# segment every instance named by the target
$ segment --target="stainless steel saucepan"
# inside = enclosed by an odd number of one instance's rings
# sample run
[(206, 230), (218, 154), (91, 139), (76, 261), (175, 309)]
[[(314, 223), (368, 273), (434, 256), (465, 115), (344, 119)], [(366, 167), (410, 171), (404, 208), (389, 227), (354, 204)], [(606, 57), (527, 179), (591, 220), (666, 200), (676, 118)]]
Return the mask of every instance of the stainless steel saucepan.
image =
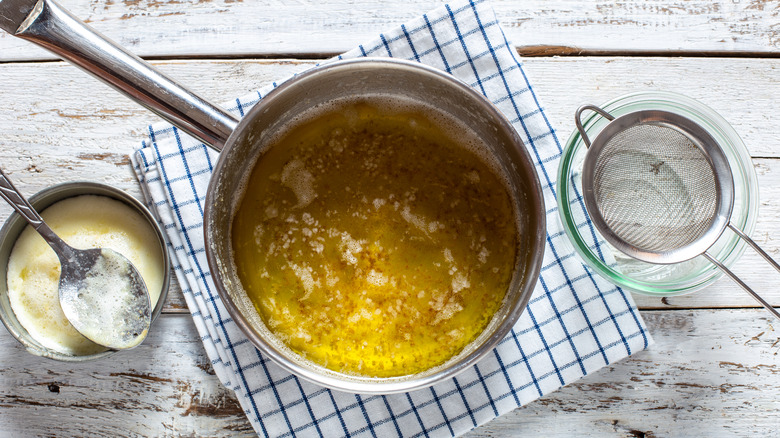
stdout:
[[(0, 28), (16, 36), (40, 45), (101, 79), (185, 131), (221, 152), (207, 192), (204, 223), (207, 254), (213, 280), (230, 315), (256, 347), (281, 366), (294, 374), (330, 388), (361, 393), (392, 393), (420, 388), (453, 376), (471, 366), (491, 350), (509, 331), (525, 308), (539, 275), (545, 240), (545, 211), (542, 193), (533, 162), (517, 133), (497, 109), (480, 94), (448, 74), (416, 63), (389, 59), (367, 59), (336, 62), (310, 70), (282, 84), (266, 96), (239, 121), (227, 112), (186, 90), (139, 58), (110, 42), (51, 0), (0, 0)], [(372, 378), (340, 374), (316, 365), (285, 349), (267, 329), (243, 290), (233, 268), (230, 232), (233, 213), (241, 199), (240, 184), (262, 154), (269, 138), (291, 123), (297, 114), (339, 98), (362, 95), (399, 97), (432, 105), (469, 127), (488, 145), (509, 180), (521, 227), (519, 252), (512, 281), (505, 302), (485, 331), (466, 349), (443, 365), (417, 374), (395, 378)]]

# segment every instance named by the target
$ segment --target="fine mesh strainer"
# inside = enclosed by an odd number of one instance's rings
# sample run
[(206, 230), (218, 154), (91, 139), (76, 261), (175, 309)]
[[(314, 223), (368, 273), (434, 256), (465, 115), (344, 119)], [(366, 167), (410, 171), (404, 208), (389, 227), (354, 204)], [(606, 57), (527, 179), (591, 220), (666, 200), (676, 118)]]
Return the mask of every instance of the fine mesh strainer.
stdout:
[[(734, 200), (734, 185), (732, 173), (725, 154), (715, 139), (697, 123), (676, 113), (657, 110), (636, 111), (616, 118), (600, 108), (592, 105), (586, 105), (577, 109), (575, 123), (588, 150), (584, 160), (582, 173), (583, 201), (594, 225), (609, 243), (628, 256), (648, 263), (665, 264), (679, 263), (701, 255), (719, 268), (779, 319), (780, 313), (770, 305), (720, 262), (706, 252), (728, 227), (780, 272), (780, 266), (748, 236), (730, 223)], [(610, 121), (591, 142), (582, 126), (581, 115), (586, 110), (595, 111)]]

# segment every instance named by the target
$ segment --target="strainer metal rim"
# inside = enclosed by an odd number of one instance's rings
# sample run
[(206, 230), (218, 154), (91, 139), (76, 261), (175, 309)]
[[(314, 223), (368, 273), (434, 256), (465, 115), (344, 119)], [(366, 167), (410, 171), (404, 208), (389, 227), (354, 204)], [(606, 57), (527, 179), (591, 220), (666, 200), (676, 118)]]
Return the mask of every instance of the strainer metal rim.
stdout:
[[(732, 172), (723, 150), (711, 134), (694, 121), (676, 113), (659, 110), (642, 110), (629, 113), (615, 118), (599, 108), (586, 104), (578, 113), (578, 119), (582, 109), (595, 110), (612, 119), (593, 139), (585, 155), (582, 173), (583, 201), (594, 226), (610, 244), (620, 251), (633, 258), (650, 263), (663, 264), (671, 264), (686, 261), (704, 253), (717, 241), (729, 223), (734, 203), (734, 185)], [(655, 251), (637, 247), (625, 241), (610, 228), (597, 205), (594, 187), (595, 167), (601, 152), (613, 137), (629, 128), (644, 124), (651, 124), (667, 127), (678, 131), (687, 137), (702, 151), (713, 171), (717, 199), (713, 219), (705, 231), (693, 241), (680, 247), (664, 251)]]

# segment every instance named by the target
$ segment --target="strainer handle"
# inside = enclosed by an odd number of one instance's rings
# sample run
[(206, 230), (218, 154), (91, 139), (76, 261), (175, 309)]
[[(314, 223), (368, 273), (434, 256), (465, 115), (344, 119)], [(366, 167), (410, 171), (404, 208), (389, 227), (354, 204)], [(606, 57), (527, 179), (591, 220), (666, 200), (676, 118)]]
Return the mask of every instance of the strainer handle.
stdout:
[(601, 115), (606, 118), (610, 121), (614, 120), (615, 117), (608, 113), (604, 110), (599, 107), (590, 104), (586, 104), (578, 108), (575, 113), (575, 123), (578, 130), (587, 148), (591, 147), (591, 142), (589, 138), (586, 133), (582, 123), (582, 113), (586, 110), (590, 110), (595, 112)]
[[(780, 313), (732, 272), (721, 263), (705, 252), (704, 257), (714, 264), (720, 269), (729, 277), (747, 292), (758, 302), (777, 318), (780, 319)], [(780, 273), (780, 265), (773, 259), (749, 237), (743, 232), (729, 223), (728, 227), (744, 240), (760, 255), (768, 262)]]

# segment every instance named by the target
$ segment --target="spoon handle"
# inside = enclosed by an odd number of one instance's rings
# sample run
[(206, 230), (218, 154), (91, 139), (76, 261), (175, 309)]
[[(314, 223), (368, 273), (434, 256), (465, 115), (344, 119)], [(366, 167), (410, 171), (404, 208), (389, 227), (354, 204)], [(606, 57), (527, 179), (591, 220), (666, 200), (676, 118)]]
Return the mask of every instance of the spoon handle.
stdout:
[(0, 196), (5, 200), (40, 234), (55, 251), (60, 256), (64, 254), (68, 254), (72, 252), (72, 248), (53, 232), (40, 215), (28, 201), (18, 190), (4, 172), (0, 168)]
[(37, 229), (44, 222), (42, 218), (38, 213), (21, 194), (2, 170), (0, 168), (0, 195), (4, 199), (32, 226)]

